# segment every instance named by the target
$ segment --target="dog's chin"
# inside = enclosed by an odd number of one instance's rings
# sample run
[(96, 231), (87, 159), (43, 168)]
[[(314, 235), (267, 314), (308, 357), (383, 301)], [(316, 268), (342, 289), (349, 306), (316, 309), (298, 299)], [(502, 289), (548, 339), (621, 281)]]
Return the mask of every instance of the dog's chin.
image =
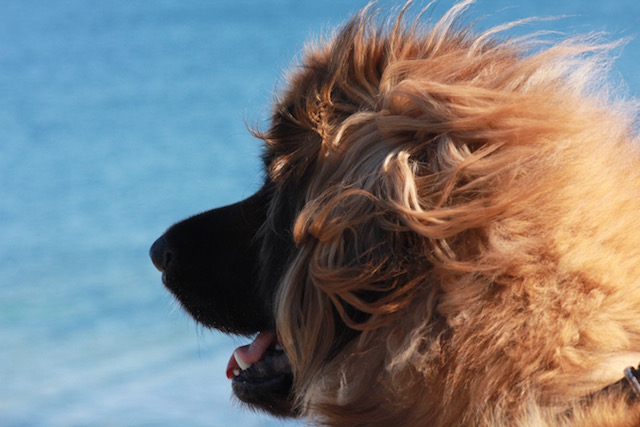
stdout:
[(232, 388), (236, 398), (254, 408), (263, 410), (277, 416), (286, 417), (296, 417), (292, 402), (292, 387), (293, 377), (289, 361), (285, 353), (280, 350), (268, 349), (260, 360), (235, 375), (232, 380)]
[(263, 410), (273, 415), (284, 417), (293, 417), (295, 414), (292, 396), (293, 376), (290, 361), (278, 340), (276, 333), (272, 330), (264, 330), (256, 335), (251, 343), (237, 348), (233, 353), (227, 366), (226, 376), (232, 381), (232, 388), (235, 395), (240, 401), (248, 404), (251, 408)]

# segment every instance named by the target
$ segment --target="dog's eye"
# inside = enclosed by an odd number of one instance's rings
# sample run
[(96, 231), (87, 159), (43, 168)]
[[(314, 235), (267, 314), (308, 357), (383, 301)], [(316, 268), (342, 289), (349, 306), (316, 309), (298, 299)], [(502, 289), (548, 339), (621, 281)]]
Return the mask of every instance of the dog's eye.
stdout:
[(296, 107), (294, 103), (289, 103), (282, 111), (282, 115), (288, 119), (293, 120), (295, 120), (296, 114)]

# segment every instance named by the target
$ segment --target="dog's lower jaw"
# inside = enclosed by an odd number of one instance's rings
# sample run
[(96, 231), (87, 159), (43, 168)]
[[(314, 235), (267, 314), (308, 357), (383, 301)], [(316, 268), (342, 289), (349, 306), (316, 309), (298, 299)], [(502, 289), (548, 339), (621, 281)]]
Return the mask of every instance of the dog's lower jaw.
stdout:
[(231, 357), (227, 366), (227, 377), (232, 380), (232, 388), (237, 398), (253, 408), (263, 410), (273, 415), (283, 417), (291, 417), (295, 415), (292, 394), (293, 377), (291, 365), (273, 330), (267, 330), (259, 333), (251, 343), (237, 348)]
[(242, 371), (232, 379), (232, 388), (235, 395), (238, 399), (253, 408), (265, 411), (275, 416), (284, 417), (296, 417), (297, 413), (294, 408), (292, 387), (293, 383), (293, 377), (288, 359), (285, 353), (281, 351), (269, 350), (259, 361)]
[[(262, 378), (257, 381), (243, 375), (238, 376), (232, 380), (232, 388), (235, 395), (238, 399), (252, 408), (264, 411), (279, 417), (298, 417), (298, 412), (294, 409), (292, 387), (293, 379), (292, 375), (281, 374), (276, 376), (267, 378)], [(253, 366), (246, 371), (254, 370)]]

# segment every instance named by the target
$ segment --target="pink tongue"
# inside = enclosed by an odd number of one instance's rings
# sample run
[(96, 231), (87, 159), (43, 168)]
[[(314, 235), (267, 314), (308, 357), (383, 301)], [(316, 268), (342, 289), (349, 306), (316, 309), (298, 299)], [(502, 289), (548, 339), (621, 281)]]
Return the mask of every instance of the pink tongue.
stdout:
[(240, 371), (240, 367), (235, 357), (239, 358), (248, 365), (254, 364), (260, 360), (270, 346), (276, 342), (276, 337), (275, 332), (271, 331), (266, 332), (260, 332), (251, 344), (239, 347), (235, 350), (228, 363), (226, 374), (228, 379), (233, 379), (237, 374), (235, 373)]

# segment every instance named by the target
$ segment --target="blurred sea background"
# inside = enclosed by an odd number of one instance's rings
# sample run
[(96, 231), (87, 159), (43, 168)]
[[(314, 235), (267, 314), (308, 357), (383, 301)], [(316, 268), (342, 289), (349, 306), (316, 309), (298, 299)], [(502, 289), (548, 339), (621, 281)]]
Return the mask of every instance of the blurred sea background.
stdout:
[[(260, 186), (260, 144), (246, 132), (247, 125), (264, 127), (276, 86), (306, 41), (318, 38), (364, 5), (367, 1), (251, 0), (218, 1), (174, 0), (148, 1), (0, 0), (0, 426), (274, 426), (297, 425), (246, 410), (233, 401), (224, 368), (234, 348), (247, 342), (198, 327), (179, 307), (164, 288), (147, 255), (150, 244), (172, 223), (195, 213), (250, 196)], [(640, 2), (636, 0), (585, 1), (573, 0), (482, 0), (472, 7), (469, 20), (488, 15), (477, 23), (479, 29), (530, 16), (565, 16), (559, 20), (530, 24), (511, 33), (550, 29), (572, 34), (607, 30), (610, 39), (634, 37), (618, 54), (613, 79), (626, 81), (626, 96), (640, 96)], [(442, 0), (433, 7), (433, 17), (440, 17), (452, 3)]]

